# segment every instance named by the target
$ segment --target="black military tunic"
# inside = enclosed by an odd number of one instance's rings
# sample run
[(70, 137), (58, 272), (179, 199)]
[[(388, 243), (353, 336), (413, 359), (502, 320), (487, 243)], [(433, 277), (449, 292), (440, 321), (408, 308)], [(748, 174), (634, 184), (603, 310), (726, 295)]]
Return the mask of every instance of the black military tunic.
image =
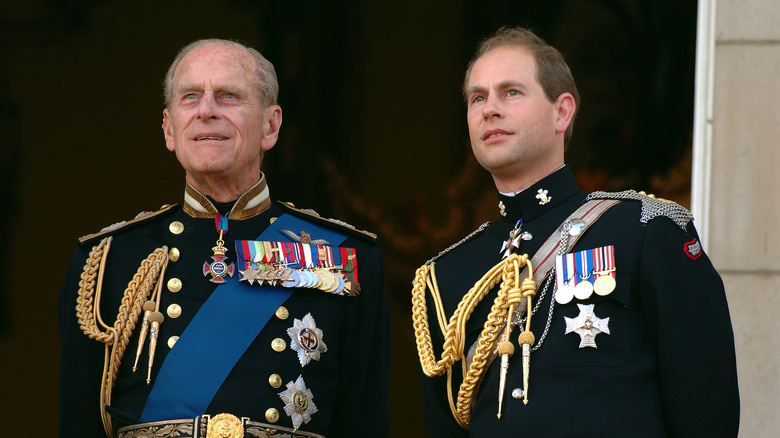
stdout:
[[(386, 436), (388, 428), (387, 387), (390, 331), (384, 284), (383, 261), (373, 239), (348, 227), (332, 223), (270, 201), (264, 179), (235, 202), (224, 238), (229, 261), (236, 262), (234, 240), (254, 240), (276, 218), (287, 212), (323, 227), (329, 227), (348, 236), (339, 246), (356, 249), (361, 294), (355, 297), (334, 295), (313, 289), (296, 289), (262, 330), (233, 368), (209, 405), (206, 414), (228, 413), (271, 424), (269, 412), (279, 413), (275, 425), (292, 428), (293, 424), (279, 395), (288, 383), (302, 376), (317, 408), (310, 421), (300, 426), (300, 430), (331, 436)], [(188, 185), (185, 207), (174, 206), (109, 232), (113, 237), (102, 285), (101, 314), (106, 324), (113, 325), (125, 289), (144, 258), (164, 245), (178, 253), (178, 259), (171, 257), (165, 273), (160, 310), (165, 315), (152, 370), (152, 384), (171, 347), (216, 286), (203, 273), (204, 262), (210, 262), (218, 235), (214, 218), (216, 206)], [(105, 233), (82, 242), (74, 255), (61, 294), (59, 310), (62, 341), (60, 412), (60, 435), (64, 437), (104, 437), (99, 400), (105, 345), (82, 334), (76, 315), (79, 278), (91, 247), (97, 244)], [(148, 347), (141, 354), (137, 373), (132, 371), (138, 339), (137, 328), (126, 350), (112, 396), (111, 407), (114, 429), (138, 421), (152, 387), (146, 383)], [(286, 331), (310, 313), (328, 349), (303, 367)], [(203, 344), (202, 355), (210, 355), (210, 345)], [(231, 324), (228, 319), (214, 324)], [(237, 272), (230, 281), (238, 281)]]
[[(421, 377), (427, 426), (430, 437), (654, 437), (736, 437), (739, 417), (739, 402), (733, 334), (722, 280), (700, 247), (693, 223), (679, 225), (669, 218), (643, 209), (644, 202), (640, 200), (624, 200), (610, 209), (584, 233), (568, 253), (614, 245), (617, 288), (610, 294), (554, 305), (547, 335), (539, 349), (531, 353), (528, 404), (511, 396), (514, 389), (523, 387), (520, 347), (517, 342), (518, 328), (511, 335), (516, 353), (510, 359), (501, 420), (497, 419), (500, 358), (491, 363), (478, 387), (468, 431), (458, 427), (447, 402), (446, 377)], [(518, 253), (533, 256), (544, 242), (582, 204), (588, 194), (579, 190), (567, 166), (513, 197), (498, 195), (507, 215), (436, 260), (436, 274), (447, 318), (452, 315), (462, 297), (489, 269), (501, 261), (500, 247), (522, 217), (522, 230), (531, 234), (531, 240), (520, 240)], [(581, 338), (575, 333), (566, 334), (566, 318), (575, 318), (581, 313), (578, 304), (592, 304), (596, 318), (609, 318), (609, 331), (595, 336), (596, 347), (580, 347)], [(497, 286), (478, 306), (466, 325), (466, 351), (476, 341), (496, 296)], [(554, 280), (533, 318), (531, 329), (538, 343), (547, 325)], [(433, 347), (439, 358), (443, 341), (428, 294)], [(453, 393), (457, 393), (462, 377), (459, 361), (453, 369)]]

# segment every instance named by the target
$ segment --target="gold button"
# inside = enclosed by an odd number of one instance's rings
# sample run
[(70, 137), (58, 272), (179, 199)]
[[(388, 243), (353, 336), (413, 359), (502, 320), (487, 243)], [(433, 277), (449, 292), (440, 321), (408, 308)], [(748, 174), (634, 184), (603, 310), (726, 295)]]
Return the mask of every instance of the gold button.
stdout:
[(168, 339), (167, 343), (168, 347), (172, 349), (178, 340), (179, 338), (179, 336), (172, 336)]
[(289, 313), (287, 309), (283, 306), (280, 306), (276, 311), (275, 313), (276, 317), (280, 319), (281, 320), (285, 320), (289, 317)]
[(175, 262), (179, 260), (180, 256), (180, 251), (176, 248), (174, 247), (169, 250), (169, 259), (171, 262)]
[(279, 388), (282, 384), (282, 380), (279, 374), (272, 374), (269, 378), (269, 384), (274, 388)]
[(277, 352), (281, 352), (285, 350), (286, 346), (286, 343), (284, 339), (280, 338), (277, 338), (272, 341), (271, 345), (273, 350)]
[(184, 229), (184, 225), (179, 221), (174, 221), (169, 224), (169, 229), (171, 233), (177, 235), (182, 233)]
[(169, 305), (166, 312), (169, 317), (175, 319), (182, 315), (182, 308), (177, 304), (172, 304), (170, 305)]
[(270, 217), (270, 221), (269, 223), (271, 224), (275, 222), (277, 218), (276, 217), (272, 217), (271, 219)]
[(174, 277), (174, 278), (169, 279), (167, 283), (167, 287), (170, 292), (175, 293), (179, 292), (182, 288), (182, 283), (179, 279)]
[(278, 421), (279, 417), (279, 413), (277, 409), (273, 408), (269, 408), (265, 413), (265, 416), (266, 420), (270, 423), (274, 423)]

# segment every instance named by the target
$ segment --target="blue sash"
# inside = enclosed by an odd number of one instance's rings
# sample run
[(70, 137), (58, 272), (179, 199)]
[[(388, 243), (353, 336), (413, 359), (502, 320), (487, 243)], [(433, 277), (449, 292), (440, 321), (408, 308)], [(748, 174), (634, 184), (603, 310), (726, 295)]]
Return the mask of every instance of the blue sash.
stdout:
[[(278, 308), (292, 295), (293, 289), (265, 286), (260, 289), (239, 281), (237, 277), (226, 278), (227, 282), (218, 286), (194, 317), (164, 361), (156, 378), (140, 419), (144, 422), (196, 417), (205, 413), (213, 398), (232, 369)], [(337, 246), (347, 239), (345, 235), (303, 220), (289, 214), (283, 214), (259, 235), (256, 240), (276, 240), (285, 239), (281, 230), (288, 230), (298, 233), (303, 230), (318, 239), (326, 239), (330, 245)]]

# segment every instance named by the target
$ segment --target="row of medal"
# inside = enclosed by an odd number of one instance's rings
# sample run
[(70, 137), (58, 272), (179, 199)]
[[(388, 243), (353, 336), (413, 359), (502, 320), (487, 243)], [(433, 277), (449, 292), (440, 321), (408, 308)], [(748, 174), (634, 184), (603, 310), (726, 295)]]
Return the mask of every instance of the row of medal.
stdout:
[(240, 280), (251, 284), (279, 286), (287, 288), (306, 288), (317, 289), (328, 293), (352, 296), (359, 294), (356, 253), (355, 249), (313, 244), (292, 242), (252, 241), (236, 241), (236, 251), (239, 264)]
[(579, 252), (560, 255), (556, 257), (556, 276), (557, 290), (555, 294), (556, 301), (561, 305), (569, 303), (573, 299), (585, 300), (591, 297), (594, 292), (600, 296), (609, 295), (616, 287), (615, 274), (615, 262), (614, 247), (610, 245), (603, 247), (585, 250)]

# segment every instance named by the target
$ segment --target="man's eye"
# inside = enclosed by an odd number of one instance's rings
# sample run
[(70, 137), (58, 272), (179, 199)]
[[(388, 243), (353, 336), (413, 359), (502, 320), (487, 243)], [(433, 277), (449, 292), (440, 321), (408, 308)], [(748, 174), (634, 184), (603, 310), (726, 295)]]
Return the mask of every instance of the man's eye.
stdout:
[(192, 100), (197, 98), (197, 95), (194, 93), (187, 93), (189, 94), (185, 94), (183, 98), (185, 100)]
[(226, 99), (235, 99), (236, 97), (236, 95), (232, 93), (226, 93), (225, 96)]
[(520, 92), (517, 90), (510, 90), (506, 93), (510, 96), (515, 96), (520, 95)]
[(481, 102), (485, 100), (485, 97), (483, 96), (474, 96), (472, 99), (472, 103), (474, 103)]

